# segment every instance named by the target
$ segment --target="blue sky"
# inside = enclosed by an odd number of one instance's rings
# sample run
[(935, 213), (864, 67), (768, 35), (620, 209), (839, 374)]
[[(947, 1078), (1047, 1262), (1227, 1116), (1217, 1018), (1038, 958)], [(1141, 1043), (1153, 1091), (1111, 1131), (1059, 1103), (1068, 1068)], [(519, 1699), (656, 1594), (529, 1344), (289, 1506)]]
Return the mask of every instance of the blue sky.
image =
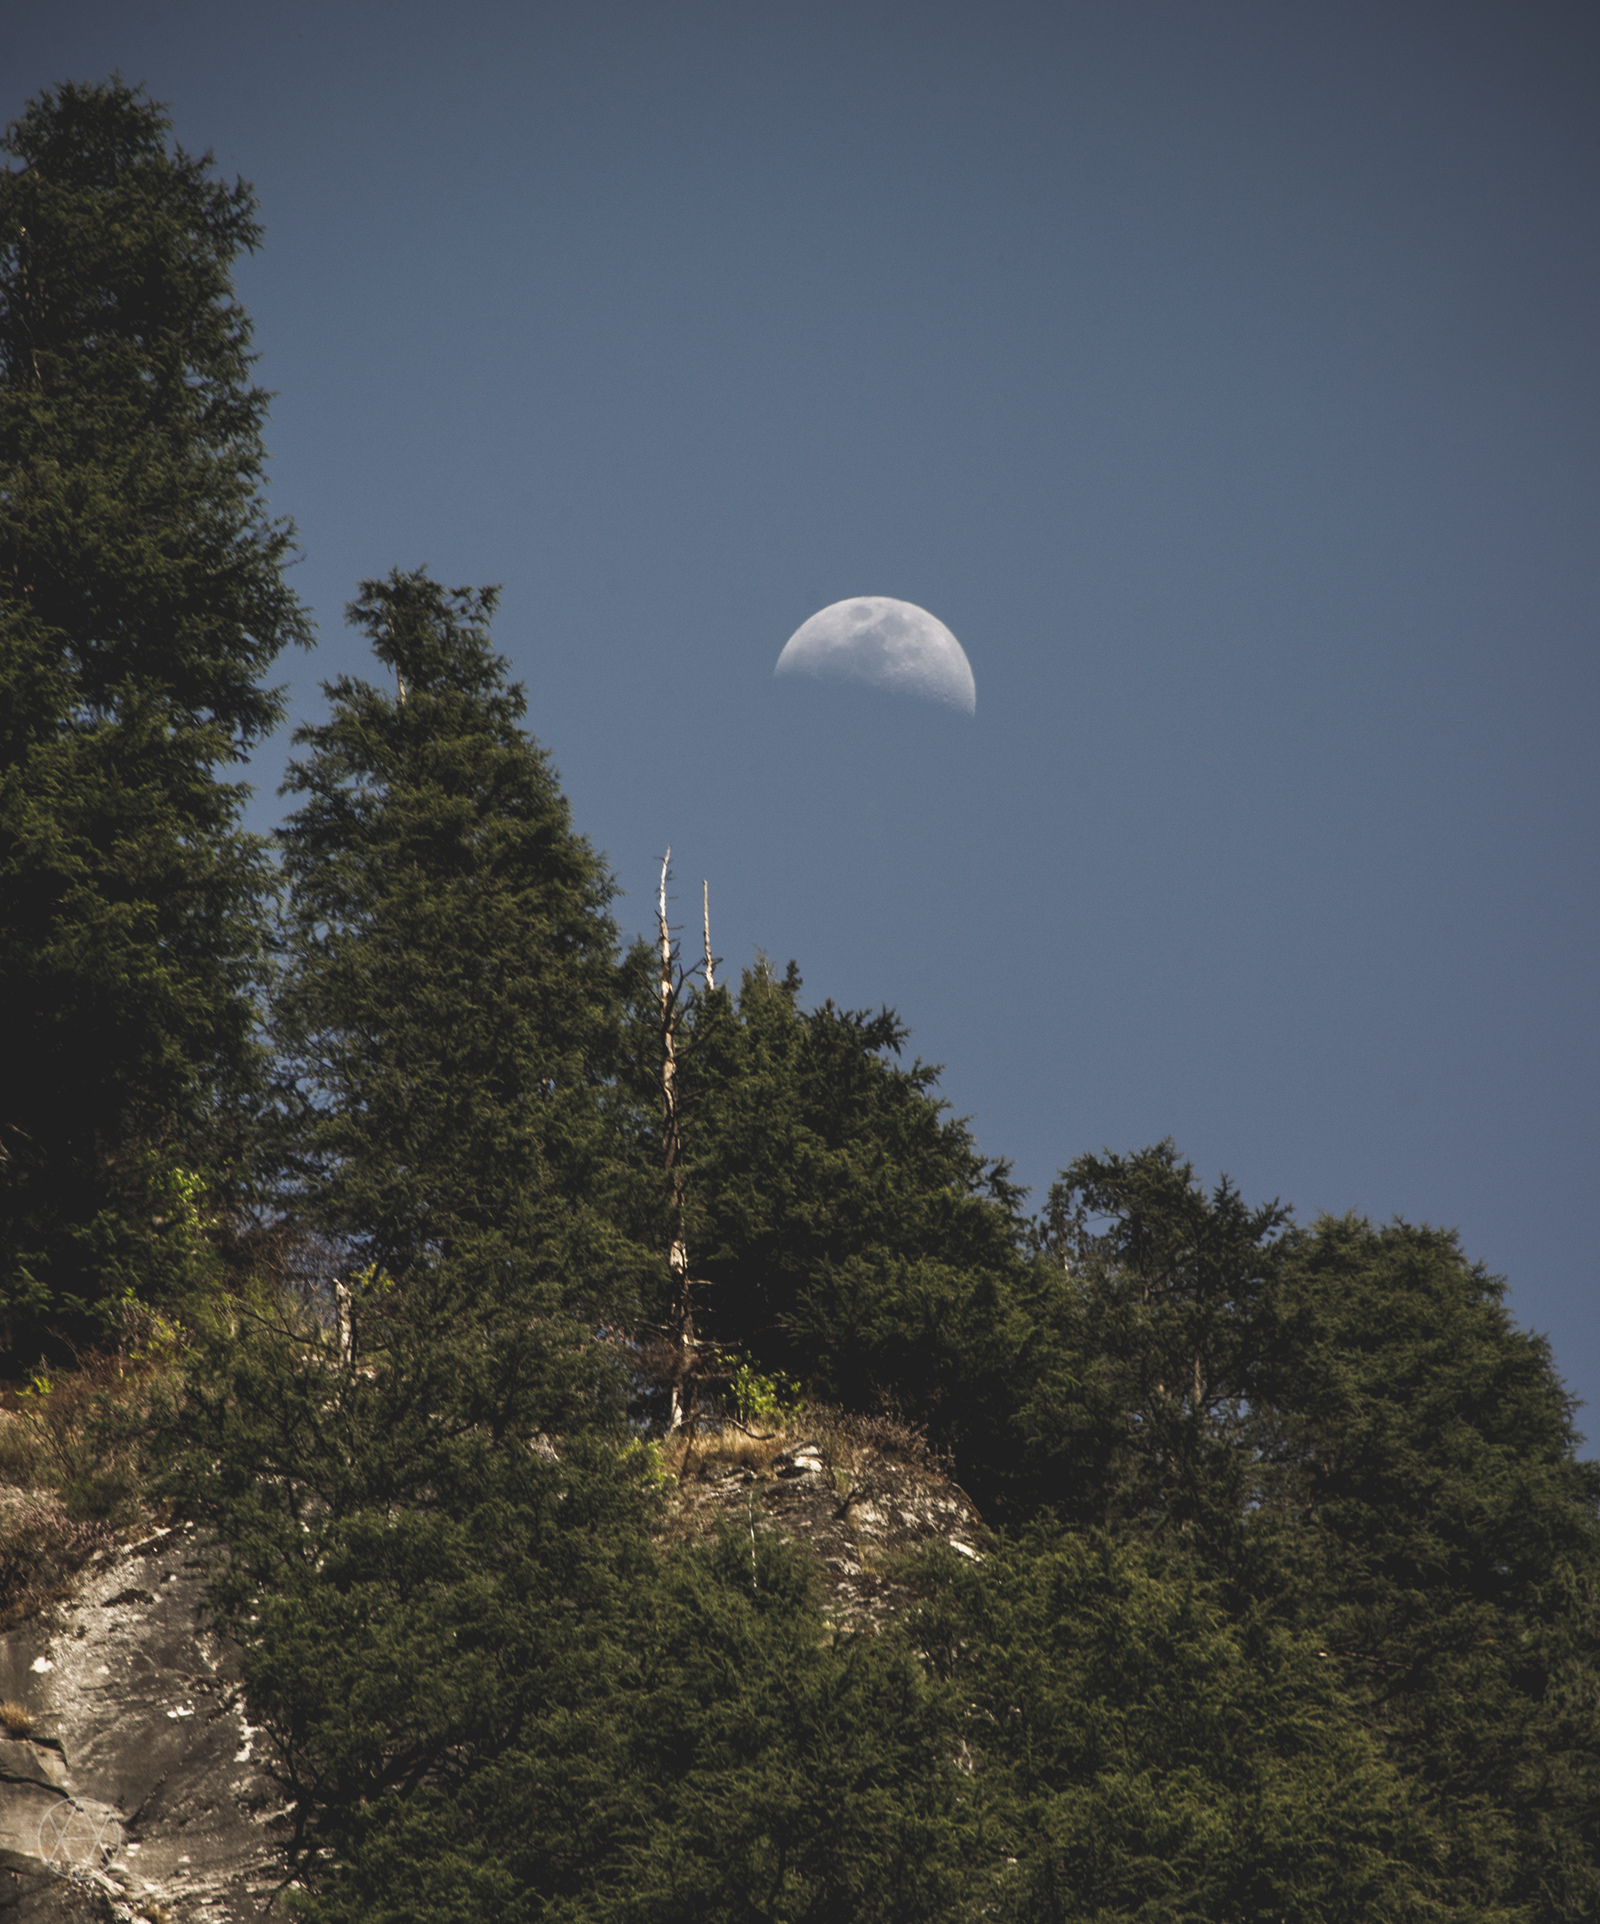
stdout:
[[(407, 5), (63, 2), (0, 10), (4, 114), (51, 81), (120, 71), (172, 105), (180, 139), (257, 184), (268, 242), (240, 274), (274, 404), (272, 501), (298, 523), (320, 653), (285, 664), (299, 715), (316, 714), (318, 678), (360, 662), (339, 613), (361, 577), (426, 562), (448, 583), (505, 583), (498, 629), (584, 828), (611, 859), (638, 927), (670, 840), (686, 919), (710, 878), (716, 946), (731, 964), (798, 958), (811, 997), (898, 1007), (987, 1150), (1039, 1191), (1076, 1152), (1173, 1136), (1208, 1179), (1225, 1168), (1251, 1198), (1456, 1225), (1583, 1398), (1600, 1405), (1595, 1257), (1599, 543), (1600, 19), (1591, 5), (1112, 3)], [(856, 593), (913, 599), (960, 636), (978, 681), (976, 718), (859, 688), (772, 680), (783, 641), (817, 607)], [(275, 818), (278, 748), (261, 757), (258, 820)]]

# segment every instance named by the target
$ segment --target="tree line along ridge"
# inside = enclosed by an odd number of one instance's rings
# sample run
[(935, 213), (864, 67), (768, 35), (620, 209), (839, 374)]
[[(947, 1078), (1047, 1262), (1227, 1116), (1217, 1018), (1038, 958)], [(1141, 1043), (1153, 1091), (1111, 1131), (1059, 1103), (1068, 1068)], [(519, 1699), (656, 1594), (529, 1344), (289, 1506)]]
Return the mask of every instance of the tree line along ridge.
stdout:
[[(317, 1920), (1095, 1920), (1466, 1920), (1526, 1924), (1600, 1916), (1596, 1627), (1600, 1486), (1549, 1353), (1447, 1231), (1253, 1206), (1227, 1181), (1207, 1190), (1172, 1143), (1070, 1160), (1038, 1212), (946, 1108), (897, 1015), (805, 1004), (799, 971), (684, 972), (663, 915), (659, 948), (621, 942), (609, 869), (579, 831), (491, 633), (496, 594), (404, 568), (360, 585), (348, 613), (375, 666), (324, 684), (325, 718), (296, 730), (283, 825), (268, 839), (246, 832), (240, 765), (284, 717), (271, 665), (313, 630), (286, 577), (295, 535), (266, 506), (263, 393), (230, 270), (261, 238), (253, 195), (177, 145), (165, 110), (117, 79), (42, 93), (6, 133), (0, 199), (0, 964), (7, 1017), (0, 1105), (0, 1338), (14, 1401), (59, 1449), (26, 1460), (83, 1542), (138, 1507), (202, 1526), (215, 1608), (240, 1644), (250, 1710), (292, 1808), (300, 1911)], [(805, 1554), (748, 1517), (692, 1542), (669, 1527), (692, 1433), (777, 1432), (808, 1410), (922, 1439), (977, 1504), (991, 1533), (975, 1559), (933, 1544), (896, 1569), (904, 1607), (866, 1629), (831, 1618)], [(0, 1513), (0, 1580), (21, 1584), (19, 1558)]]

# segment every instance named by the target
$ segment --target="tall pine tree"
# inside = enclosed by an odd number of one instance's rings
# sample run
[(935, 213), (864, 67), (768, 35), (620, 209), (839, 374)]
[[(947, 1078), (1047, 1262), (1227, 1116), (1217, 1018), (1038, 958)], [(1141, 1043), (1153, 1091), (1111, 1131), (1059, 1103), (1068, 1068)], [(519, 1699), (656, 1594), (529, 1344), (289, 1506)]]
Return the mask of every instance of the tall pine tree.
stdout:
[(1283, 1469), (1299, 1487), (1315, 1578), (1305, 1604), (1362, 1710), (1435, 1803), (1456, 1898), (1464, 1914), (1555, 1919), (1593, 1918), (1600, 1909), (1600, 1738), (1594, 1714), (1600, 1662), (1600, 1465), (1578, 1459), (1572, 1402), (1555, 1373), (1546, 1341), (1516, 1327), (1504, 1304), (1504, 1283), (1467, 1259), (1453, 1233), (1397, 1222), (1380, 1227), (1351, 1217), (1323, 1219), (1287, 1244), (1285, 1286), (1296, 1306), (1297, 1354), (1280, 1391)]
[(628, 1187), (608, 1117), (621, 1008), (621, 976), (606, 867), (574, 828), (545, 754), (520, 726), (526, 702), (488, 641), (495, 591), (443, 588), (421, 570), (366, 583), (349, 613), (394, 679), (388, 689), (346, 676), (328, 686), (331, 719), (296, 735), (309, 754), (292, 765), (288, 787), (305, 798), (280, 833), (288, 892), (285, 981), (275, 1024), (285, 1070), (287, 1203), (307, 1225), (346, 1250), (350, 1268), (375, 1267), (400, 1280), (447, 1270), (468, 1290), (538, 1271), (565, 1306), (608, 1315), (646, 1257), (613, 1228)]
[(260, 240), (252, 193), (171, 144), (166, 113), (117, 81), (63, 86), (36, 99), (0, 143), (17, 164), (0, 174), (0, 976), (8, 1024), (0, 1083), (0, 1350), (26, 1362), (51, 1337), (77, 1343), (103, 1337), (128, 1299), (181, 1300), (205, 1274), (203, 1218), (228, 1189), (241, 1152), (240, 1116), (258, 1065), (253, 1039), (267, 873), (259, 843), (239, 828), (244, 787), (222, 777), (277, 720), (279, 699), (260, 679), (286, 642), (308, 639), (307, 619), (283, 577), (291, 530), (268, 519), (262, 493), (264, 392), (251, 383), (250, 322), (231, 294), (231, 263)]

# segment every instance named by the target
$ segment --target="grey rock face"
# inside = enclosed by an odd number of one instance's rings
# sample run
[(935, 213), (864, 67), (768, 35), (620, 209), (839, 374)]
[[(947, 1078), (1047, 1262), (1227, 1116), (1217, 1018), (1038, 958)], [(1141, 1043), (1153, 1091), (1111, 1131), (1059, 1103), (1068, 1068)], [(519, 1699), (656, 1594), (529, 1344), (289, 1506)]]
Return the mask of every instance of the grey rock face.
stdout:
[[(22, 1704), (33, 1722), (27, 1735), (0, 1736), (0, 1924), (106, 1924), (256, 1924), (284, 1913), (271, 1902), (286, 1880), (290, 1815), (256, 1753), (258, 1737), (245, 1720), (236, 1653), (204, 1616), (204, 1572), (192, 1535), (167, 1530), (95, 1558), (66, 1602), (0, 1636), (0, 1700)], [(839, 1624), (867, 1630), (904, 1603), (894, 1566), (900, 1553), (938, 1539), (968, 1558), (982, 1555), (987, 1533), (969, 1498), (925, 1460), (837, 1430), (750, 1445), (732, 1432), (699, 1440), (677, 1485), (672, 1530), (691, 1539), (724, 1523), (778, 1529), (817, 1560), (830, 1613)]]
[(28, 1739), (0, 1740), (0, 1915), (54, 1924), (80, 1918), (167, 1918), (171, 1924), (257, 1924), (285, 1877), (286, 1818), (273, 1783), (253, 1755), (253, 1733), (244, 1720), (235, 1656), (227, 1640), (205, 1621), (203, 1572), (188, 1534), (165, 1531), (95, 1559), (69, 1601), (0, 1638), (0, 1697), (24, 1705), (34, 1721)]

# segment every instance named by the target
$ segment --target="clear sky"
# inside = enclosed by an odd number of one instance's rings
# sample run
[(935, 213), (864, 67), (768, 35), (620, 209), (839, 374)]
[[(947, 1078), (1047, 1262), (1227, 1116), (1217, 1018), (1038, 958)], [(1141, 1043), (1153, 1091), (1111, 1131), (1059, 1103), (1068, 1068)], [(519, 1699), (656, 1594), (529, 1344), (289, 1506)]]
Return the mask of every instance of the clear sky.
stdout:
[[(1250, 1199), (1456, 1225), (1583, 1398), (1600, 1406), (1596, 965), (1600, 563), (1600, 10), (1585, 4), (1108, 0), (1085, 5), (863, 0), (419, 5), (373, 0), (9, 0), (0, 7), (0, 110), (58, 79), (121, 72), (172, 105), (181, 139), (257, 183), (268, 241), (239, 277), (272, 388), (273, 505), (297, 521), (322, 649), (286, 665), (299, 715), (317, 713), (317, 679), (359, 659), (339, 613), (361, 577), (426, 562), (448, 583), (505, 583), (498, 629), (584, 828), (616, 868), (626, 926), (643, 926), (662, 848), (672, 842), (685, 920), (709, 877), (718, 952), (799, 959), (809, 998), (898, 1007), (987, 1152), (1010, 1155), (1036, 1194), (1073, 1154), (1173, 1136), (1207, 1178), (1227, 1169)], [(859, 593), (917, 601), (961, 638), (978, 680), (976, 718), (870, 690), (772, 679), (783, 641), (817, 607)], [(276, 816), (278, 751), (261, 758), (259, 821)]]

